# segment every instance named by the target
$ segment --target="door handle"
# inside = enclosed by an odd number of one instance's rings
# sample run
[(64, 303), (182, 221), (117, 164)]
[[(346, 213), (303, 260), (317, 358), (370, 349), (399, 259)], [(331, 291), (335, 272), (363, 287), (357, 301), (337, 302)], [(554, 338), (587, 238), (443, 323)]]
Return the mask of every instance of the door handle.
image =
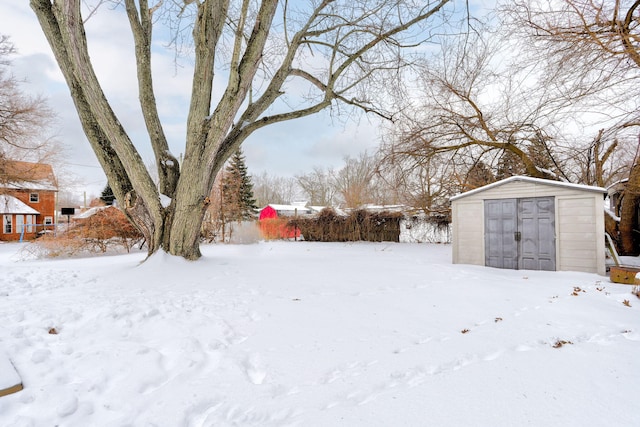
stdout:
[(514, 237), (515, 241), (519, 242), (520, 240), (521, 242), (521, 232), (517, 231), (515, 232), (514, 233)]

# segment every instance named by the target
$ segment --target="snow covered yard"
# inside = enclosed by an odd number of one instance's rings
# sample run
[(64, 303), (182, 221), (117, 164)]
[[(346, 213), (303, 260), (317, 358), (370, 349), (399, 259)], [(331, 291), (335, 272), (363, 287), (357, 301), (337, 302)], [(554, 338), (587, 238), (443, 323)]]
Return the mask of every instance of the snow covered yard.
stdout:
[(426, 244), (265, 242), (260, 244), (203, 246), (204, 258), (192, 264), (160, 253), (140, 266), (144, 254), (65, 260), (20, 260), (20, 244), (0, 244), (0, 351), (8, 354), (21, 376), (25, 389), (0, 399), (0, 426), (588, 426), (640, 426), (637, 392), (640, 388), (640, 300), (631, 294), (631, 286), (612, 284), (605, 277), (582, 273), (515, 271), (451, 264), (451, 246)]

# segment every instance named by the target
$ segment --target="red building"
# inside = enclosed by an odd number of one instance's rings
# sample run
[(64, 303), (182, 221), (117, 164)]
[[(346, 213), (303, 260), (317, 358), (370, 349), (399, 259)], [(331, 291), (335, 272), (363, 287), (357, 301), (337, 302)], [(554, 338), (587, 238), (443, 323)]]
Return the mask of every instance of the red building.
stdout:
[(259, 224), (263, 238), (268, 239), (283, 239), (298, 238), (301, 236), (300, 231), (289, 226), (287, 221), (300, 215), (307, 215), (312, 213), (312, 209), (304, 206), (296, 205), (287, 205), (269, 204), (260, 211), (259, 218)]
[(34, 238), (39, 233), (45, 230), (54, 230), (55, 224), (55, 218), (57, 183), (52, 167), (46, 164), (15, 161), (0, 159), (0, 215), (2, 219), (2, 229), (0, 233), (0, 240), (9, 241)]

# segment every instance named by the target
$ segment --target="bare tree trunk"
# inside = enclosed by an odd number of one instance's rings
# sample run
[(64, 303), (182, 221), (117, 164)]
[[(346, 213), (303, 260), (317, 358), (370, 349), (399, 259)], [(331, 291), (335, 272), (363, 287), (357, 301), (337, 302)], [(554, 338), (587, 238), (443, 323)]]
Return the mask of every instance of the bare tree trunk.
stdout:
[(638, 255), (640, 252), (640, 227), (638, 223), (638, 211), (640, 204), (640, 161), (637, 157), (629, 177), (629, 179), (625, 187), (620, 212), (620, 222), (619, 227), (621, 248), (624, 255)]

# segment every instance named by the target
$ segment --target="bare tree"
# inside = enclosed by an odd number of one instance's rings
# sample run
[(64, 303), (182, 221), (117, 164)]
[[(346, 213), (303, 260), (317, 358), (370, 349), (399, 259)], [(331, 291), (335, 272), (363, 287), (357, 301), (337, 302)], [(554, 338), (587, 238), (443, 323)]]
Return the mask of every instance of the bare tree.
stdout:
[(419, 79), (419, 99), (411, 101), (419, 106), (406, 111), (400, 131), (395, 130), (393, 148), (387, 151), (395, 161), (404, 156), (410, 166), (421, 162), (421, 158), (435, 158), (444, 153), (450, 153), (457, 166), (468, 170), (480, 161), (497, 172), (502, 167), (502, 176), (510, 175), (507, 165), (521, 173), (536, 177), (566, 178), (565, 168), (558, 153), (555, 129), (548, 124), (558, 120), (560, 114), (566, 114), (573, 101), (531, 85), (531, 70), (522, 70), (502, 64), (496, 65), (498, 59), (508, 54), (501, 49), (504, 41), (488, 29), (462, 36), (444, 45), (441, 53), (422, 68)]
[(300, 198), (300, 190), (296, 179), (292, 177), (285, 177), (269, 175), (267, 172), (252, 176), (254, 185), (253, 189), (256, 200), (256, 205), (260, 208), (270, 204), (289, 204)]
[(332, 177), (333, 177), (334, 173), (332, 169), (326, 170), (320, 167), (314, 167), (312, 171), (306, 174), (297, 176), (296, 177), (297, 182), (309, 203), (309, 204), (317, 206), (334, 206), (336, 194), (337, 191), (334, 185)]
[[(608, 99), (603, 99), (601, 108), (618, 112), (618, 130), (640, 126), (640, 115), (635, 105), (640, 94), (638, 81), (640, 77), (640, 0), (566, 0), (560, 3), (549, 1), (536, 2), (521, 0), (504, 7), (513, 17), (516, 27), (524, 30), (529, 39), (539, 46), (548, 62), (554, 62), (558, 70), (568, 71), (569, 81), (606, 86), (612, 84), (623, 86), (625, 90)], [(622, 253), (633, 254), (640, 252), (640, 227), (638, 223), (638, 210), (640, 203), (640, 167), (637, 155), (631, 168), (621, 207), (619, 228)]]
[(375, 201), (375, 181), (377, 161), (373, 155), (370, 155), (365, 152), (354, 158), (347, 155), (344, 159), (344, 166), (334, 173), (332, 179), (335, 190), (345, 208), (358, 208), (364, 205)]
[(605, 129), (600, 129), (589, 144), (566, 154), (575, 160), (577, 182), (588, 185), (607, 187), (627, 177), (632, 164), (635, 139), (630, 135), (621, 135), (617, 127)]
[[(390, 115), (366, 88), (385, 72), (403, 66), (403, 49), (430, 37), (429, 26), (443, 25), (435, 17), (450, 0), (407, 2), (402, 0), (318, 1), (301, 6), (272, 0), (256, 1), (205, 0), (149, 4), (148, 0), (122, 0), (134, 37), (140, 105), (159, 169), (160, 189), (156, 188), (130, 138), (113, 111), (94, 72), (88, 50), (81, 0), (30, 0), (31, 5), (50, 44), (69, 87), (84, 129), (118, 199), (125, 200), (124, 210), (146, 237), (150, 254), (161, 248), (172, 254), (195, 260), (199, 255), (199, 234), (208, 196), (217, 172), (228, 158), (248, 136), (265, 126), (314, 114), (337, 103), (341, 103), (386, 117)], [(184, 161), (181, 167), (169, 150), (156, 105), (151, 68), (152, 28), (162, 10), (191, 20), (195, 63), (188, 118)], [(223, 64), (228, 72), (226, 87), (219, 101), (213, 106), (212, 95), (215, 72)], [(306, 87), (309, 93), (297, 103), (284, 104), (277, 102), (293, 83)], [(162, 206), (159, 192), (171, 198), (170, 206)]]
[(392, 140), (383, 144), (380, 150), (380, 160), (378, 166), (378, 173), (389, 192), (393, 192), (395, 199), (395, 203), (401, 203), (428, 216), (449, 217), (449, 198), (461, 191), (464, 187), (461, 183), (460, 177), (462, 173), (457, 169), (465, 169), (458, 166), (459, 162), (453, 160), (451, 153), (440, 153), (436, 155), (423, 156), (417, 153), (410, 153), (397, 150), (396, 140)]
[(51, 134), (48, 129), (53, 122), (54, 116), (45, 99), (41, 97), (33, 97), (26, 94), (20, 83), (10, 72), (10, 55), (14, 53), (14, 47), (7, 36), (0, 35), (0, 161), (1, 179), (10, 181), (18, 178), (25, 181), (25, 176), (17, 177), (9, 176), (11, 170), (2, 165), (8, 160), (22, 160), (34, 162), (52, 162), (59, 147), (53, 138), (47, 135)]

